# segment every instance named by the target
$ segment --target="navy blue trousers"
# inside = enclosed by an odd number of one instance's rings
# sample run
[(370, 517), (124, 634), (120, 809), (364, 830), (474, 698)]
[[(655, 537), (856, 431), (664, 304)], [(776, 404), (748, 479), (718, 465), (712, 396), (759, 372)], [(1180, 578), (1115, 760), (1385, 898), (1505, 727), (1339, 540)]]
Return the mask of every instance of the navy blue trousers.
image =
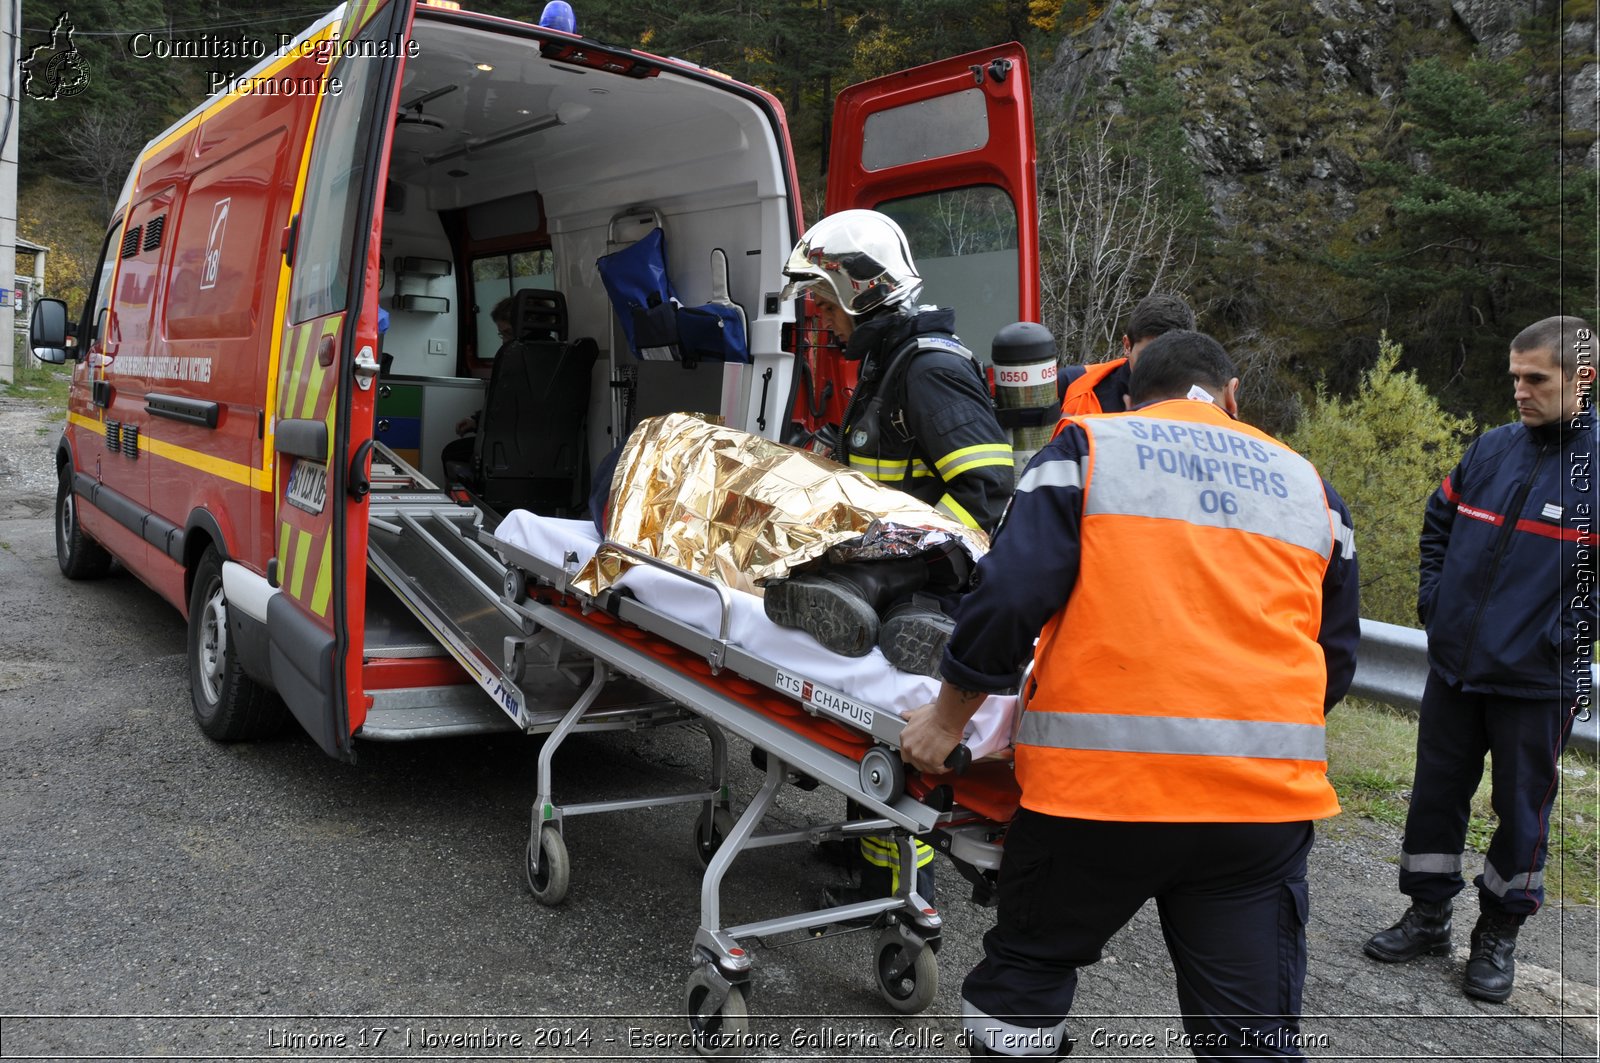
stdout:
[(1314, 834), (1310, 822), (1254, 824), (1121, 823), (1057, 818), (1023, 809), (1009, 829), (999, 876), (997, 924), (984, 938), (985, 957), (964, 981), (964, 1026), (975, 1039), (1006, 1055), (1047, 1055), (1060, 1052), (1080, 968), (1099, 961), (1105, 943), (1154, 897), (1166, 944), (1175, 969), (1183, 1030), (1158, 1034), (1160, 1048), (1187, 1047), (1200, 1059), (1301, 1058), (1298, 1024), (1306, 964), (1305, 929), (1309, 900), (1305, 869)]
[(1434, 903), (1452, 898), (1464, 888), (1463, 858), (1471, 798), (1483, 776), (1485, 754), (1491, 756), (1491, 803), (1498, 820), (1481, 873), (1475, 877), (1481, 911), (1524, 919), (1542, 905), (1549, 817), (1558, 789), (1558, 760), (1571, 732), (1573, 713), (1565, 701), (1521, 699), (1463, 692), (1430, 671), (1420, 710), (1414, 783), (1402, 847), (1399, 889), (1414, 900)]

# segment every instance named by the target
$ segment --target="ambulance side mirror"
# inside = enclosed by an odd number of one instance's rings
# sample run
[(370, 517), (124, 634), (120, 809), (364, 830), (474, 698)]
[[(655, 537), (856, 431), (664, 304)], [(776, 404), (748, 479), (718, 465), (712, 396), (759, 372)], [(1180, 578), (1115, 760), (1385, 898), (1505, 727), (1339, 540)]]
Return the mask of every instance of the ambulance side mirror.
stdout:
[(68, 329), (66, 304), (61, 300), (48, 298), (36, 300), (30, 320), (30, 346), (35, 357), (44, 363), (63, 364), (68, 356), (67, 343)]

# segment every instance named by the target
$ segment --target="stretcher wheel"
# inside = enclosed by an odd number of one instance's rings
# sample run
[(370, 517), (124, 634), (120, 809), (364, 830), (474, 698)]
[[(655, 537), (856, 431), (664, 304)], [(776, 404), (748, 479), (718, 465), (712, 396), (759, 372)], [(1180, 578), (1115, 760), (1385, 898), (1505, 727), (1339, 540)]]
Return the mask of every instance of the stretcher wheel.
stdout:
[(864, 755), (860, 763), (860, 782), (864, 793), (883, 803), (891, 803), (903, 794), (905, 786), (905, 767), (899, 756), (880, 746), (875, 746)]
[(507, 566), (503, 581), (503, 591), (504, 597), (514, 604), (521, 605), (527, 600), (527, 578), (525, 573), (515, 566)]
[(526, 675), (527, 662), (525, 645), (520, 643), (507, 646), (505, 656), (506, 674), (513, 684), (521, 685)]
[(735, 821), (729, 809), (718, 806), (713, 809), (708, 817), (704, 812), (697, 819), (695, 829), (695, 846), (702, 865), (708, 865), (724, 841), (733, 830)]
[(534, 844), (530, 839), (525, 864), (527, 882), (536, 900), (547, 906), (558, 905), (566, 897), (570, 883), (570, 861), (563, 838), (554, 828), (546, 826), (540, 830), (536, 868)]
[(936, 955), (931, 947), (925, 947), (908, 963), (908, 950), (898, 933), (891, 929), (879, 935), (875, 950), (875, 972), (880, 994), (893, 1010), (902, 1014), (912, 1014), (925, 1010), (933, 1001), (938, 989), (938, 973)]
[(709, 975), (705, 970), (697, 970), (689, 979), (685, 997), (685, 1012), (695, 1053), (702, 1056), (724, 1056), (741, 1054), (740, 1050), (748, 1038), (749, 1016), (744, 987), (739, 985), (730, 986), (720, 1008), (712, 1014), (702, 1014), (705, 1003), (713, 991), (713, 979), (721, 976)]

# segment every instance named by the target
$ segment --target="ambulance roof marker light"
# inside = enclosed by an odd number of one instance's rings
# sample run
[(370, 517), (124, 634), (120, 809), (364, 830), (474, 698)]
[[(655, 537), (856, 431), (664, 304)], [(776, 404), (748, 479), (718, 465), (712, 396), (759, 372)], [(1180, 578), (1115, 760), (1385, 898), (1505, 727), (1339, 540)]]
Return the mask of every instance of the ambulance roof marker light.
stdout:
[(573, 35), (577, 35), (577, 24), (574, 10), (568, 0), (549, 0), (542, 12), (538, 23), (540, 27), (558, 30)]

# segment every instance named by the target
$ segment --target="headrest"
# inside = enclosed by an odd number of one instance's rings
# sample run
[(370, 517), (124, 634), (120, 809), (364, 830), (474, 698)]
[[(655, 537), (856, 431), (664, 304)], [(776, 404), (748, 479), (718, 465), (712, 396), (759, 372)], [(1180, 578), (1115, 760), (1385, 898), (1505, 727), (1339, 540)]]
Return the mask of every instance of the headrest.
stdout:
[(514, 294), (511, 312), (512, 335), (521, 341), (565, 340), (567, 336), (567, 309), (562, 292), (546, 289), (521, 289)]

